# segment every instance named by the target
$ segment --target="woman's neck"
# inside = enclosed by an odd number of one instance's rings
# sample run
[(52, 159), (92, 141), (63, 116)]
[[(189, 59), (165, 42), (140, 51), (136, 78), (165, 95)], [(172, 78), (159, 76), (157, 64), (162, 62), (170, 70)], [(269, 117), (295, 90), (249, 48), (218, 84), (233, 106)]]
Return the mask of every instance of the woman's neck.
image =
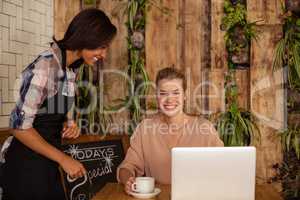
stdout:
[(74, 62), (80, 58), (80, 56), (79, 56), (77, 51), (66, 50), (66, 67), (68, 67)]

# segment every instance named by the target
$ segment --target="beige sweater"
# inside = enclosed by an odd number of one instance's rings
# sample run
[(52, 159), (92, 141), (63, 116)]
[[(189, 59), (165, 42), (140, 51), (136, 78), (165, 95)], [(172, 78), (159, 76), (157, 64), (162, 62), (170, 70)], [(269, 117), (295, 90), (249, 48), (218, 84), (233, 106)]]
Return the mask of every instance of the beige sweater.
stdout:
[(223, 146), (223, 142), (219, 138), (217, 133), (211, 122), (203, 118), (197, 117), (187, 117), (184, 121), (184, 126), (173, 127), (173, 132), (169, 131), (167, 124), (163, 122), (159, 115), (156, 115), (150, 118), (145, 119), (139, 124), (131, 138), (129, 149), (124, 160), (118, 168), (117, 173), (117, 177), (119, 181), (119, 171), (122, 167), (128, 169), (135, 177), (144, 175), (154, 177), (157, 182), (163, 184), (171, 184), (171, 147), (206, 147)]

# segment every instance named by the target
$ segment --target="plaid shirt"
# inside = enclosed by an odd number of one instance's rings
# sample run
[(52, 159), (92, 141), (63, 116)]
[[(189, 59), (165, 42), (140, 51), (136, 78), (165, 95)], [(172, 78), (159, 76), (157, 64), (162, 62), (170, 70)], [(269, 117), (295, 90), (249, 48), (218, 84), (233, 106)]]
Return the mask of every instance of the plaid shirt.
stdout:
[(35, 117), (38, 112), (40, 107), (46, 98), (50, 98), (57, 94), (58, 90), (58, 85), (60, 80), (65, 77), (63, 85), (63, 91), (67, 91), (67, 94), (62, 94), (69, 96), (74, 96), (75, 92), (75, 73), (70, 69), (66, 67), (66, 77), (63, 68), (63, 63), (65, 63), (65, 55), (64, 58), (62, 52), (56, 43), (53, 43), (51, 47), (47, 50), (39, 55), (34, 61), (25, 68), (21, 75), (21, 83), (19, 91), (19, 96), (16, 102), (16, 106), (13, 110), (10, 117), (10, 128), (17, 129), (27, 129), (32, 127)]

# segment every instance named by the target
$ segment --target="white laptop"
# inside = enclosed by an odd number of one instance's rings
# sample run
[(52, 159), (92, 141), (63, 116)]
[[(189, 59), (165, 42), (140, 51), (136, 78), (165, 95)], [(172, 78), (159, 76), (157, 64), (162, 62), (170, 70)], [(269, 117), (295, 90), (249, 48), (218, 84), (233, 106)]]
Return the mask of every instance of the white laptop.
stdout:
[(255, 147), (197, 147), (193, 148), (172, 148), (172, 175), (171, 198), (173, 200), (255, 200), (255, 186), (256, 152)]

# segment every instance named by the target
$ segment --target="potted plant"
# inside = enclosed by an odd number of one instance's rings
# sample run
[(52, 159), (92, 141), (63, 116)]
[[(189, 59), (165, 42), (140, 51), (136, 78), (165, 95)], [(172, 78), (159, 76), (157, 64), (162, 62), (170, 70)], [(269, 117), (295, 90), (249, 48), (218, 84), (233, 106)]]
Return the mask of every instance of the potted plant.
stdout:
[(285, 0), (285, 5), (287, 10), (292, 12), (297, 15), (299, 15), (300, 13), (300, 1), (298, 0)]
[(220, 137), (223, 141), (225, 146), (246, 146), (259, 144), (260, 140), (260, 131), (257, 125), (256, 125), (254, 116), (249, 111), (242, 109), (238, 107), (237, 99), (238, 95), (238, 89), (236, 84), (234, 80), (234, 70), (231, 70), (229, 74), (226, 77), (226, 101), (227, 109), (225, 112), (217, 114), (216, 126)]

